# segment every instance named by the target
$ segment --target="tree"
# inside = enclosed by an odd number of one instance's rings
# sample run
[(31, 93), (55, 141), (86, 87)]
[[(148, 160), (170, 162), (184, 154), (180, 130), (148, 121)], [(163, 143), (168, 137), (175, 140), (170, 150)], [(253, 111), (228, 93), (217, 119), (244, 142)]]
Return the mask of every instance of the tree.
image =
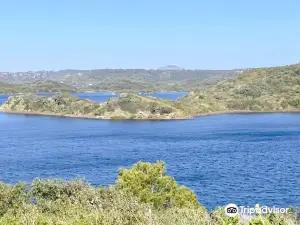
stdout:
[(157, 161), (157, 162), (153, 164), (140, 161), (133, 165), (131, 169), (120, 169), (118, 178), (116, 184), (117, 188), (121, 189), (126, 193), (137, 197), (141, 202), (153, 204), (155, 208), (185, 207), (202, 207), (197, 200), (197, 196), (190, 190), (184, 186), (179, 186), (173, 177), (166, 175), (165, 163), (161, 161)]

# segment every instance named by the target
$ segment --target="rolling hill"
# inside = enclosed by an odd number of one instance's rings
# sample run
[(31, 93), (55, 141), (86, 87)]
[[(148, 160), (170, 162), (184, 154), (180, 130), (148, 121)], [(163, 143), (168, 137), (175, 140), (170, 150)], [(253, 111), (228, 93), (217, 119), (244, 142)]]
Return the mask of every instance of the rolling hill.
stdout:
[(207, 90), (200, 92), (190, 94), (180, 100), (190, 105), (195, 113), (198, 114), (214, 112), (251, 111), (261, 112), (274, 111), (294, 111), (300, 109), (300, 64), (286, 66), (255, 69), (246, 71), (237, 76), (220, 82)]
[(40, 81), (35, 81), (30, 83), (16, 84), (10, 84), (2, 82), (0, 82), (0, 94), (7, 94), (26, 93), (51, 93), (66, 92), (70, 93), (79, 91), (77, 89), (71, 86), (57, 82), (49, 80), (38, 80)]
[(32, 82), (39, 80), (51, 80), (72, 86), (81, 90), (82, 91), (101, 91), (124, 92), (146, 92), (169, 91), (195, 91), (200, 90), (223, 79), (234, 76), (240, 71), (236, 70), (188, 70), (178, 69), (174, 67), (165, 67), (165, 69), (160, 70), (130, 69), (107, 69), (85, 70), (72, 70), (50, 71), (25, 72), (11, 73), (0, 73), (0, 81), (7, 83), (11, 83), (18, 84)]

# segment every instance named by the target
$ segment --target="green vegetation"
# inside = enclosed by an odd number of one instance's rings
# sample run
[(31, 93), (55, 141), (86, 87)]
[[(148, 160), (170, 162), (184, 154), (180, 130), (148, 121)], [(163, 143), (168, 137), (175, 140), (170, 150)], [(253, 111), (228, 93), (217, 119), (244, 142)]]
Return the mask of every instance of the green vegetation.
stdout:
[(0, 81), (13, 84), (16, 84), (32, 82), (39, 80), (51, 80), (64, 83), (80, 90), (80, 92), (90, 91), (97, 92), (116, 92), (121, 93), (128, 92), (133, 93), (167, 91), (193, 91), (200, 90), (211, 84), (215, 84), (219, 81), (227, 77), (231, 77), (238, 73), (238, 70), (185, 70), (173, 65), (165, 67), (163, 67), (157, 70), (133, 69), (106, 69), (84, 70), (76, 70), (46, 71), (10, 72), (0, 72)]
[(147, 163), (138, 162), (137, 164), (133, 165), (132, 169), (120, 169), (119, 173), (119, 177), (117, 181), (117, 187), (121, 188), (125, 192), (137, 197), (142, 202), (151, 203), (157, 208), (187, 207), (200, 207), (199, 203), (197, 202), (197, 198), (195, 194), (185, 187), (179, 187), (174, 178), (166, 175), (165, 166), (163, 162), (158, 162), (154, 165)]
[(123, 70), (95, 70), (88, 72), (82, 73), (81, 76), (73, 75), (66, 76), (62, 79), (64, 83), (78, 86), (78, 84), (83, 85), (79, 89), (90, 91), (108, 91), (122, 93), (122, 92), (139, 93), (152, 93), (162, 91), (196, 91), (201, 90), (225, 78), (234, 76), (238, 71), (232, 70), (168, 70), (164, 71), (160, 70), (145, 70), (141, 69), (131, 70)]
[(289, 66), (268, 68), (255, 69), (244, 72), (237, 76), (221, 82), (207, 90), (197, 93), (192, 93), (180, 100), (180, 101), (190, 105), (196, 114), (225, 112), (240, 111), (250, 112), (253, 111), (257, 112), (280, 111), (298, 111), (300, 108), (300, 64), (299, 64)]
[[(133, 69), (107, 69), (85, 70), (69, 70), (54, 72), (49, 72), (48, 77), (49, 79), (59, 81), (77, 88), (83, 92), (87, 91), (98, 92), (111, 92), (122, 93), (126, 92), (135, 93), (151, 93), (161, 91), (194, 91), (201, 90), (211, 84), (215, 84), (222, 79), (236, 75), (240, 71), (236, 70), (189, 70), (179, 69), (173, 66), (171, 67), (164, 68), (157, 70)], [(28, 79), (30, 79), (30, 75), (28, 75)], [(1, 72), (0, 74), (0, 81), (1, 79)]]
[[(215, 85), (205, 90), (198, 92), (192, 92), (187, 96), (176, 101), (172, 101), (149, 97), (142, 97), (132, 94), (122, 94), (120, 98), (112, 98), (106, 103), (98, 103), (87, 100), (82, 100), (68, 96), (58, 96), (50, 98), (45, 97), (27, 96), (11, 97), (0, 109), (5, 112), (34, 113), (55, 114), (69, 116), (78, 116), (109, 119), (184, 119), (206, 114), (210, 114), (232, 112), (261, 112), (300, 111), (300, 64), (288, 66), (248, 70), (235, 77), (222, 81)], [(133, 91), (141, 87), (141, 84), (136, 84), (135, 81), (126, 80), (127, 84), (126, 89)], [(143, 90), (148, 90), (147, 88), (150, 84), (143, 83)], [(115, 87), (119, 84), (111, 82)], [(107, 82), (106, 87), (110, 87)]]
[[(296, 91), (298, 79), (299, 71), (299, 64), (280, 67), (239, 70), (190, 70), (178, 69), (171, 67), (171, 70), (117, 69), (83, 70), (78, 70), (46, 71), (22, 73), (0, 73), (0, 93), (57, 92), (73, 92), (78, 90), (82, 92), (88, 91), (101, 92), (110, 92), (147, 93), (161, 91), (174, 91), (203, 92), (209, 95), (209, 101), (221, 98), (229, 98), (228, 102), (218, 108), (221, 109), (246, 109), (249, 104), (253, 105), (252, 108), (265, 110), (268, 106), (262, 107), (259, 102), (263, 104), (268, 100), (262, 98), (251, 102), (251, 98), (255, 98), (261, 95), (282, 94), (292, 94), (291, 92)], [(298, 106), (299, 102), (296, 96), (296, 99), (290, 99), (286, 102), (281, 102), (283, 108), (290, 106)], [(236, 97), (240, 98), (238, 102), (230, 102)], [(53, 81), (35, 81), (38, 79), (47, 79)], [(1, 81), (10, 82), (10, 84), (1, 83)], [(213, 87), (208, 91), (204, 90), (210, 87)], [(33, 82), (32, 84), (22, 82)], [(55, 81), (59, 83), (49, 83)], [(220, 105), (220, 100), (216, 102)], [(290, 90), (289, 85), (293, 86)], [(284, 93), (287, 89), (288, 93)], [(271, 104), (276, 104), (272, 101)]]
[(47, 180), (43, 180), (37, 179), (29, 186), (22, 183), (11, 185), (0, 182), (0, 225), (29, 225), (33, 224), (40, 225), (108, 225), (112, 224), (127, 225), (139, 224), (150, 225), (226, 225), (232, 224), (263, 225), (295, 225), (299, 223), (294, 212), (287, 214), (273, 214), (248, 216), (242, 215), (232, 218), (225, 216), (223, 208), (218, 208), (209, 214), (198, 202), (194, 193), (185, 187), (179, 186), (173, 178), (166, 175), (165, 170), (164, 163), (158, 162), (153, 164), (147, 163), (139, 162), (130, 169), (120, 169), (119, 176), (116, 185), (108, 187), (94, 187), (82, 180), (76, 180), (66, 181), (57, 179)]
[(53, 93), (66, 92), (70, 93), (79, 91), (75, 88), (58, 82), (47, 80), (43, 80), (39, 81), (36, 81), (31, 83), (17, 84), (11, 84), (0, 82), (0, 94), (7, 94), (26, 93)]
[(139, 92), (146, 93), (152, 92), (158, 90), (154, 83), (150, 83), (152, 82), (147, 82), (141, 79), (132, 79), (120, 77), (116, 78), (106, 78), (101, 81), (101, 83), (95, 84), (90, 86), (85, 89), (91, 91), (114, 92), (118, 92), (118, 93), (122, 92), (135, 93)]
[(118, 98), (112, 98), (107, 102), (103, 103), (99, 103), (88, 100), (78, 98), (64, 94), (52, 97), (44, 97), (32, 95), (14, 96), (9, 98), (7, 102), (0, 107), (0, 111), (7, 112), (45, 114), (52, 115), (94, 118), (109, 119), (179, 119), (190, 118), (189, 114), (185, 110), (185, 106), (176, 102), (152, 97), (143, 97), (132, 94), (123, 94)]

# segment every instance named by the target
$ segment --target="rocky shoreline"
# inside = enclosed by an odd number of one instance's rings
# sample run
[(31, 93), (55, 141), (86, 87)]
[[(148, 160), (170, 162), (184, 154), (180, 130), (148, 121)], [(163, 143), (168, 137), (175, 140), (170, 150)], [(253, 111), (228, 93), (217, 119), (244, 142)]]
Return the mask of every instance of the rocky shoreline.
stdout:
[[(185, 117), (181, 118), (177, 117), (173, 118), (168, 118), (164, 117), (160, 118), (120, 118), (116, 117), (114, 118), (97, 116), (83, 115), (85, 114), (75, 115), (70, 114), (52, 113), (33, 112), (27, 111), (17, 111), (1, 110), (0, 108), (0, 113), (13, 114), (25, 115), (45, 116), (61, 117), (70, 118), (88, 119), (103, 120), (186, 120), (195, 118), (193, 117)], [(215, 114), (208, 114), (204, 115), (200, 115), (202, 116), (206, 116), (213, 115)]]

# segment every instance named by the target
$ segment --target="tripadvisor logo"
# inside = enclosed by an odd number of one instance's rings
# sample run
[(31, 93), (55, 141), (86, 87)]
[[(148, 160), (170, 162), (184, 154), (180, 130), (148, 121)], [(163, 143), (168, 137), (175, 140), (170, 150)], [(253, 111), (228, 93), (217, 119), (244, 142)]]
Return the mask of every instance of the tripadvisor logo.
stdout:
[(261, 206), (258, 204), (255, 205), (255, 207), (243, 206), (238, 207), (236, 204), (231, 203), (227, 205), (226, 205), (224, 209), (225, 210), (225, 214), (230, 217), (234, 217), (239, 214), (237, 213), (244, 214), (252, 215), (255, 214), (262, 214), (275, 213), (279, 213), (283, 214), (284, 213), (288, 213), (289, 208), (279, 208), (274, 206), (270, 208), (270, 207), (265, 206)]
[(235, 204), (231, 203), (225, 206), (225, 214), (230, 217), (235, 217), (238, 213), (239, 209), (238, 211), (238, 206)]

